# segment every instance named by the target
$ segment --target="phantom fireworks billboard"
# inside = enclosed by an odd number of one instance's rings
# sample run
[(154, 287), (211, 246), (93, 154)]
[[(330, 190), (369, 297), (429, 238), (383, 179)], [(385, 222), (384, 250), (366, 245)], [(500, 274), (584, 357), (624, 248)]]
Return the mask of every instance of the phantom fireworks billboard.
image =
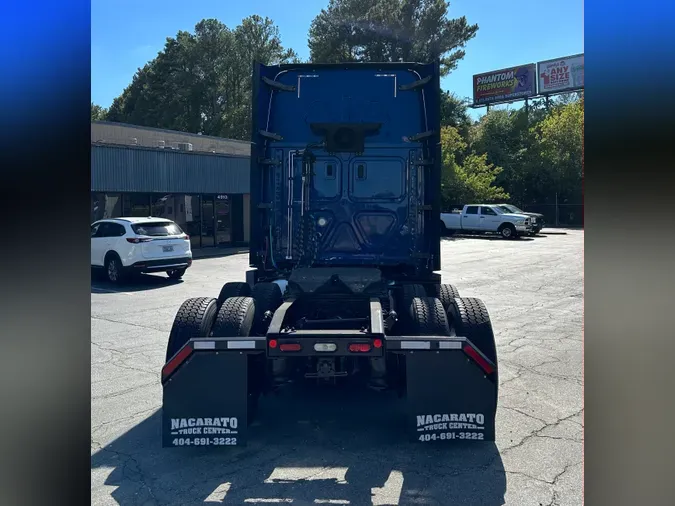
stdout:
[(473, 101), (474, 105), (485, 105), (495, 103), (513, 101), (527, 98), (536, 95), (536, 64), (528, 64), (495, 71), (494, 71), (473, 76)]

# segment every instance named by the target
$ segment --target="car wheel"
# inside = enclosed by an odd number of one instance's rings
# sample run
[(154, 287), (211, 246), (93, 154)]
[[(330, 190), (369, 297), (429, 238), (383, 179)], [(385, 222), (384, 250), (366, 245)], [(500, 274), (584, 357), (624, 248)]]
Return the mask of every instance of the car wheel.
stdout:
[(187, 269), (178, 269), (176, 270), (168, 271), (167, 274), (170, 279), (181, 279), (185, 273)]
[(122, 282), (124, 276), (122, 263), (119, 258), (114, 254), (110, 254), (106, 260), (105, 265), (105, 271), (106, 277), (109, 282), (114, 284)]
[(501, 226), (500, 227), (499, 232), (502, 238), (507, 239), (511, 239), (515, 237), (516, 236), (516, 232), (515, 228), (512, 224), (508, 223)]

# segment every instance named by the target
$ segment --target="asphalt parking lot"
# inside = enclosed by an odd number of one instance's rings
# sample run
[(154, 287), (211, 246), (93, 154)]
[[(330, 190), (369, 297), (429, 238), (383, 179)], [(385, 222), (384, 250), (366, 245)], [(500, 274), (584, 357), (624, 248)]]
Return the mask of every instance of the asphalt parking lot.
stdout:
[(259, 417), (251, 432), (247, 448), (168, 450), (160, 447), (160, 420), (161, 388), (159, 380), (168, 335), (177, 309), (187, 297), (216, 296), (225, 281), (243, 280), (248, 258), (246, 254), (196, 260), (182, 282), (171, 281), (164, 275), (145, 276), (138, 282), (115, 289), (99, 281), (92, 281), (91, 312), (92, 405), (91, 409), (92, 505), (184, 505), (210, 503), (238, 504), (465, 505), (582, 505), (583, 451), (583, 230), (566, 230), (529, 239), (507, 241), (496, 238), (451, 238), (443, 240), (443, 280), (455, 284), (462, 295), (482, 298), (489, 309), (497, 339), (500, 373), (497, 442), (433, 447), (404, 443), (398, 424), (400, 403), (375, 393), (305, 392), (302, 396), (282, 395), (262, 399)]

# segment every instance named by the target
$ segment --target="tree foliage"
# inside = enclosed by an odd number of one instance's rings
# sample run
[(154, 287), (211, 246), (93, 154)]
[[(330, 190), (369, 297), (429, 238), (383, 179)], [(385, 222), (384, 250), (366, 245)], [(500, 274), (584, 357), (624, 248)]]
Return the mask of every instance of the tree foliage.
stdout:
[(107, 114), (107, 110), (99, 105), (95, 104), (91, 101), (91, 121), (101, 121), (106, 119)]
[(471, 152), (462, 157), (462, 163), (458, 163), (458, 155), (463, 153), (467, 149), (467, 145), (456, 127), (446, 126), (441, 129), (441, 144), (443, 156), (441, 196), (444, 208), (454, 205), (471, 202), (491, 202), (508, 199), (509, 195), (500, 187), (494, 184), (497, 177), (503, 169), (487, 162), (487, 154), (478, 154)]
[(578, 200), (582, 190), (581, 186), (583, 167), (583, 132), (584, 120), (583, 101), (576, 101), (554, 109), (534, 130), (539, 149), (538, 153), (541, 167), (549, 173), (550, 179), (554, 182), (556, 191), (562, 201), (571, 201)]
[(162, 51), (135, 74), (131, 83), (113, 103), (108, 114), (108, 120), (237, 139), (250, 140), (251, 73), (254, 60), (266, 64), (274, 64), (297, 61), (295, 51), (283, 47), (278, 27), (268, 18), (253, 15), (242, 20), (240, 25), (232, 30), (216, 19), (204, 19), (195, 26), (194, 34), (182, 30), (174, 37), (168, 38)]
[(541, 100), (529, 105), (528, 112), (523, 108), (515, 111), (493, 110), (483, 116), (471, 130), (469, 145), (473, 152), (486, 154), (488, 162), (503, 168), (495, 182), (510, 193), (513, 201), (521, 206), (537, 204), (552, 205), (557, 201), (581, 204), (582, 153), (583, 137), (583, 97), (557, 98), (548, 109)]
[(404, 61), (428, 62), (440, 59), (443, 76), (447, 75), (465, 55), (464, 47), (476, 34), (478, 26), (469, 24), (465, 17), (449, 18), (449, 3), (443, 0), (330, 0), (328, 6), (320, 12), (312, 22), (309, 33), (310, 60), (317, 63), (366, 62), (385, 62)]

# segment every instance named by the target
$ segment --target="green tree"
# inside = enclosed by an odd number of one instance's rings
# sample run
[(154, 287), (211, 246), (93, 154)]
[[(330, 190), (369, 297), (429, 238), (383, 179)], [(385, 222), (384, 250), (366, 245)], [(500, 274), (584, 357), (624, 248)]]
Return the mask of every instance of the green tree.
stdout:
[(326, 9), (322, 9), (312, 22), (309, 33), (310, 60), (316, 63), (417, 61), (423, 63), (440, 59), (442, 75), (447, 75), (465, 55), (464, 46), (476, 35), (478, 25), (469, 25), (465, 17), (449, 18), (449, 3), (443, 0), (330, 0)]
[(176, 36), (168, 38), (163, 50), (135, 74), (130, 84), (112, 104), (108, 120), (244, 140), (250, 140), (251, 72), (254, 59), (267, 65), (298, 61), (294, 51), (283, 47), (278, 27), (268, 18), (253, 15), (242, 20), (240, 25), (231, 29), (216, 19), (205, 19), (196, 24), (194, 33), (180, 31)]
[(451, 126), (457, 129), (464, 140), (468, 138), (471, 125), (471, 121), (467, 112), (467, 106), (465, 102), (459, 98), (453, 93), (443, 90), (441, 92), (441, 126)]
[(496, 180), (496, 184), (505, 188), (520, 204), (525, 197), (525, 190), (523, 186), (524, 170), (524, 161), (527, 156), (528, 137), (528, 118), (523, 110), (497, 110), (493, 109), (482, 117), (472, 130), (470, 137), (470, 145), (473, 152), (486, 154), (487, 162), (502, 168)]
[(91, 121), (102, 121), (106, 119), (107, 111), (108, 110), (98, 105), (91, 102)]
[(463, 163), (458, 163), (458, 155), (466, 150), (467, 144), (455, 127), (447, 126), (442, 128), (441, 133), (442, 161), (442, 174), (441, 197), (444, 210), (449, 210), (449, 206), (472, 202), (492, 202), (509, 199), (509, 195), (499, 186), (494, 182), (503, 169), (487, 162), (487, 154), (478, 155), (474, 153), (468, 153), (463, 158)]
[(559, 202), (568, 202), (576, 204), (581, 202), (583, 170), (583, 142), (584, 114), (583, 99), (553, 109), (548, 117), (543, 120), (535, 129), (535, 135), (539, 145), (539, 157), (546, 173), (547, 178), (558, 198)]

